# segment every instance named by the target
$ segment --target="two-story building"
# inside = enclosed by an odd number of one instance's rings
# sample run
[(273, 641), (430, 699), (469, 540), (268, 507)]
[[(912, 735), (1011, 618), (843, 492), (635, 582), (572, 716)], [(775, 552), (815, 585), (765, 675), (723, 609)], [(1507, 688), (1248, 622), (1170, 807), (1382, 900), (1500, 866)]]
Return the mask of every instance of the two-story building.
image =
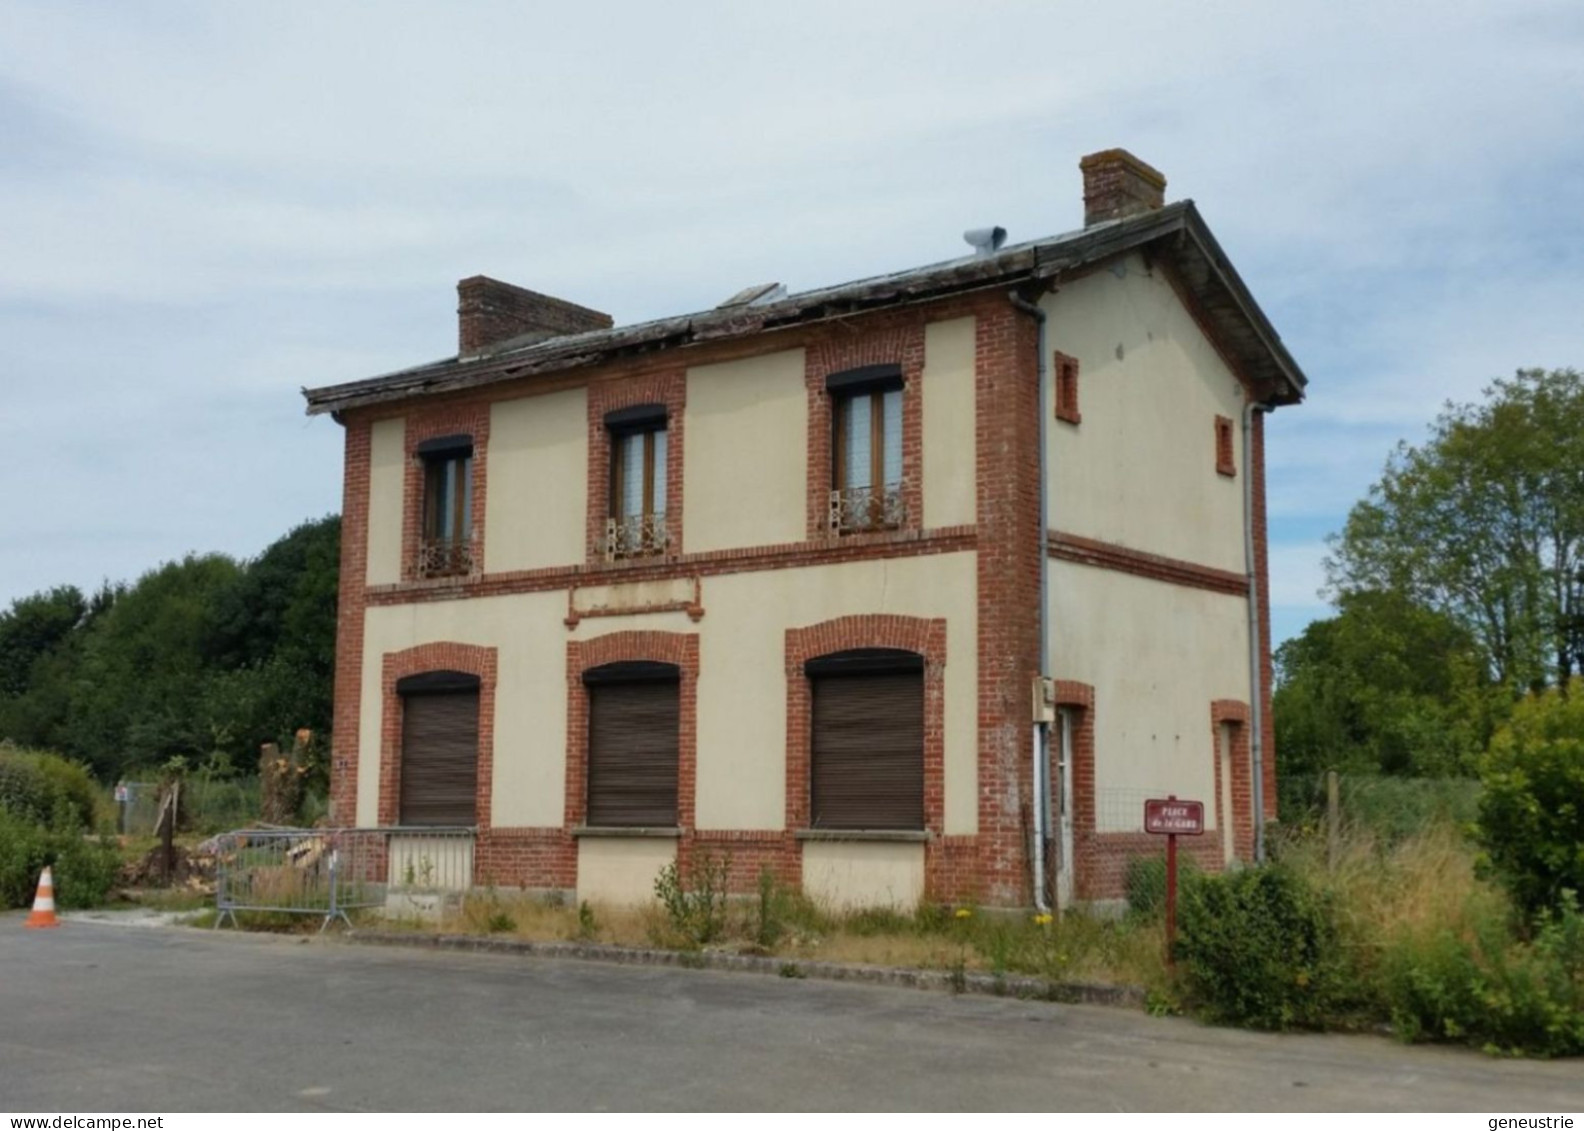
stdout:
[(343, 825), (472, 827), (474, 880), (601, 901), (643, 900), (663, 864), (707, 851), (730, 862), (732, 886), (749, 891), (763, 867), (831, 904), (910, 904), (927, 897), (1011, 905), (1117, 896), (1128, 856), (1159, 848), (1142, 831), (1142, 800), (1172, 794), (1205, 802), (1208, 833), (1190, 846), (1205, 867), (1254, 854), (1262, 815), (1274, 814), (1262, 412), (1301, 400), (1305, 380), (1190, 201), (1164, 205), (1164, 177), (1124, 150), (1084, 158), (1085, 226), (1065, 235), (1005, 247), (998, 229), (973, 234), (974, 253), (948, 262), (792, 295), (775, 286), (748, 288), (710, 311), (619, 327), (600, 312), (479, 276), (459, 283), (460, 350), (452, 359), (306, 393), (310, 413), (331, 413), (345, 426), (345, 489), (332, 778), (333, 818)]

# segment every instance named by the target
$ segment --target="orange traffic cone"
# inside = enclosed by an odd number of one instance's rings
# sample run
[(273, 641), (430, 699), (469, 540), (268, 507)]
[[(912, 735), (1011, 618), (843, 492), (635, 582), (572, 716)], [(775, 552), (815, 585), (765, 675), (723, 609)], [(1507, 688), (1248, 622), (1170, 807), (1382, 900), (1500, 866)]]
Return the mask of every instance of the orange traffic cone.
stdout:
[(26, 928), (47, 928), (58, 927), (60, 923), (56, 915), (53, 894), (52, 868), (46, 867), (42, 872), (32, 910), (25, 924)]

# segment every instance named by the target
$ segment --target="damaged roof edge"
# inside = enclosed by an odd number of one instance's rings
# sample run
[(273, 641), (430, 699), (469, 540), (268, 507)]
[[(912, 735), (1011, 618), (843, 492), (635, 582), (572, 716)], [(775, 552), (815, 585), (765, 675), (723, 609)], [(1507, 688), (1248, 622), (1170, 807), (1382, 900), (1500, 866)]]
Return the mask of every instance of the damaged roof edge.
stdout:
[(487, 354), (466, 360), (450, 358), (358, 381), (303, 390), (310, 416), (416, 397), (463, 390), (523, 377), (584, 367), (622, 356), (747, 337), (760, 333), (924, 302), (1035, 278), (1050, 280), (1185, 230), (1192, 237), (1188, 246), (1203, 257), (1203, 264), (1230, 296), (1242, 320), (1264, 347), (1266, 364), (1254, 367), (1290, 386), (1293, 395), (1284, 404), (1301, 399), (1304, 378), (1190, 202), (1181, 201), (1145, 215), (1006, 248), (991, 256), (965, 258), (804, 292), (758, 306), (719, 309), (536, 341), (509, 340)]
[(1286, 348), (1279, 334), (1270, 322), (1202, 217), (1195, 208), (1190, 208), (1188, 230), (1208, 262), (1239, 307), (1241, 312), (1281, 370), (1282, 376), (1295, 395), (1290, 403), (1295, 403), (1303, 398), (1308, 379)]

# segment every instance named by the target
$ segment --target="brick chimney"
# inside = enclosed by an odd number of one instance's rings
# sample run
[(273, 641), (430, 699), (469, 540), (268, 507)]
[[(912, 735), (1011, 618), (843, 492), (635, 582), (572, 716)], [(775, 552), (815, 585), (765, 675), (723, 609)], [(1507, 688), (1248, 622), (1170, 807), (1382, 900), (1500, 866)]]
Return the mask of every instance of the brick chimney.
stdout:
[(457, 285), (459, 304), (459, 357), (466, 358), (476, 356), (491, 346), (515, 337), (537, 331), (552, 336), (612, 328), (612, 316), (579, 305), (480, 275), (461, 280)]
[(1080, 160), (1084, 189), (1085, 227), (1109, 220), (1120, 219), (1158, 209), (1163, 206), (1166, 179), (1163, 174), (1124, 149), (1116, 148), (1090, 154)]

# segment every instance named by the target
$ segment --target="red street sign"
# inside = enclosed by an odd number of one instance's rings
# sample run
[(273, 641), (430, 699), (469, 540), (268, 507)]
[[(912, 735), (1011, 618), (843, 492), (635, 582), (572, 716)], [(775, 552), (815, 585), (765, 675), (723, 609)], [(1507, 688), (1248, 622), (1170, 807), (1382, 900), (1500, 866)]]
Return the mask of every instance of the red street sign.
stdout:
[(1202, 802), (1173, 799), (1152, 799), (1145, 802), (1144, 820), (1146, 833), (1165, 835), (1202, 835), (1204, 831), (1204, 806)]

